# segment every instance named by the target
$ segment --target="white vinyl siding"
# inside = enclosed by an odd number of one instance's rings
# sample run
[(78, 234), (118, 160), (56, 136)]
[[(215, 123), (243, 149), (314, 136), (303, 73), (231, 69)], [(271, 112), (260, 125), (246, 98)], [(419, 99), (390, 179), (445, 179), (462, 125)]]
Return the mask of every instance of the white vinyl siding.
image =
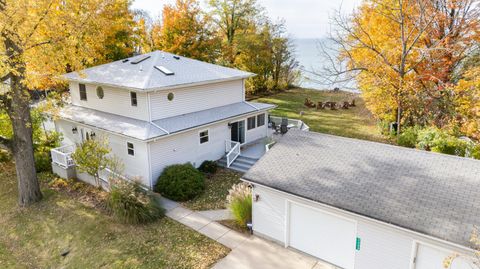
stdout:
[[(81, 125), (61, 120), (55, 121), (56, 130), (63, 134), (63, 140), (62, 144), (66, 145), (77, 144), (81, 143), (80, 133), (82, 129), (87, 130), (92, 130), (96, 133), (96, 138), (107, 137), (111, 150), (111, 154), (117, 156), (124, 165), (124, 174), (130, 178), (137, 179), (144, 185), (148, 187), (150, 186), (147, 147), (147, 143), (139, 141), (132, 141), (128, 138), (104, 132), (100, 130), (96, 130), (91, 127), (85, 127)], [(135, 156), (128, 155), (127, 146), (127, 142), (131, 143), (135, 150)], [(74, 135), (71, 131), (73, 127), (77, 127), (78, 133)]]
[[(321, 211), (328, 212), (337, 217), (339, 225), (345, 219), (356, 222), (356, 235), (349, 235), (354, 243), (357, 236), (361, 241), (359, 250), (355, 251), (355, 269), (387, 268), (392, 269), (442, 269), (441, 263), (443, 259), (459, 251), (457, 248), (428, 238), (390, 225), (372, 221), (335, 209), (302, 199), (293, 195), (275, 191), (255, 184), (253, 191), (253, 197), (258, 196), (258, 201), (253, 200), (253, 229), (255, 234), (269, 238), (291, 247), (295, 247), (295, 242), (288, 242), (290, 234), (288, 228), (299, 223), (310, 221), (309, 217), (295, 216), (296, 220), (292, 224), (287, 204), (298, 204), (313, 208), (317, 208)], [(420, 238), (432, 244), (444, 246), (442, 248), (419, 246), (416, 261), (416, 267), (413, 263), (413, 256), (415, 248), (415, 244)], [(454, 263), (453, 269), (465, 269), (466, 261), (460, 259)], [(311, 230), (306, 236), (314, 237), (315, 230)], [(320, 230), (323, 225), (316, 224)], [(310, 249), (304, 249), (307, 253)], [(333, 263), (334, 261), (325, 260)]]
[(230, 135), (230, 130), (228, 127), (227, 122), (222, 122), (215, 125), (209, 126), (208, 133), (209, 142), (206, 144), (200, 144), (200, 138), (198, 129), (160, 139), (150, 143), (151, 164), (153, 184), (155, 183), (163, 169), (167, 166), (175, 164), (181, 164), (189, 162), (198, 167), (204, 160), (217, 160), (223, 157), (225, 153), (225, 140), (229, 139)]
[(267, 132), (267, 125), (265, 124), (262, 126), (258, 126), (258, 118), (260, 115), (264, 115), (262, 116), (265, 117), (266, 113), (262, 113), (255, 116), (252, 118), (255, 118), (257, 122), (256, 123), (255, 128), (251, 129), (246, 131), (246, 138), (247, 143), (250, 142), (260, 139), (266, 136)]
[(74, 105), (123, 116), (143, 120), (148, 121), (149, 117), (148, 111), (147, 94), (143, 93), (136, 93), (137, 106), (132, 106), (131, 100), (130, 91), (123, 89), (117, 89), (110, 87), (102, 86), (103, 92), (103, 98), (99, 98), (97, 95), (97, 85), (90, 84), (86, 84), (86, 91), (88, 99), (85, 101), (80, 100), (80, 95), (78, 83), (70, 82), (70, 91), (72, 103)]
[[(197, 86), (194, 86), (186, 88), (181, 88), (150, 93), (152, 120), (155, 120), (208, 109), (227, 105), (244, 101), (243, 100), (243, 80), (237, 80), (233, 81)], [(172, 93), (174, 97), (170, 102), (168, 99), (168, 93)]]

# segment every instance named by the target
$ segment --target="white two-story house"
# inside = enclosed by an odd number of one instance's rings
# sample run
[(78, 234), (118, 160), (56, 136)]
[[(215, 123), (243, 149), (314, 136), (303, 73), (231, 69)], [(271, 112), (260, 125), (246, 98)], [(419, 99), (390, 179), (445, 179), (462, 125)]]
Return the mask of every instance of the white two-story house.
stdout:
[[(246, 102), (245, 97), (245, 80), (255, 74), (203, 62), (159, 51), (153, 52), (63, 75), (69, 83), (71, 102), (63, 108), (55, 122), (55, 129), (63, 134), (63, 147), (52, 151), (53, 167), (55, 172), (62, 174), (62, 169), (75, 167), (69, 156), (75, 147), (87, 139), (99, 137), (107, 137), (110, 144), (111, 152), (123, 162), (125, 176), (139, 179), (144, 186), (152, 188), (164, 168), (169, 165), (189, 162), (198, 167), (204, 160), (217, 160), (228, 155), (228, 161), (230, 165), (241, 152), (240, 147), (266, 137), (268, 132), (268, 110), (275, 106), (269, 104)], [(82, 179), (82, 175), (74, 172), (74, 175)]]

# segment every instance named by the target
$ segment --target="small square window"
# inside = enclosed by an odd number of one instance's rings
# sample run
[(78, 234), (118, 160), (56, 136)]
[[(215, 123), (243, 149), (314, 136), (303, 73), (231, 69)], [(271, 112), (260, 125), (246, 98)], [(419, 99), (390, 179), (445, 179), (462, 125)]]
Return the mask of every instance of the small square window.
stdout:
[(131, 105), (133, 106), (137, 106), (137, 93), (135, 92), (130, 92), (131, 100)]
[(206, 130), (201, 132), (200, 133), (199, 135), (200, 139), (200, 144), (207, 143), (209, 140), (209, 135), (208, 130)]
[(85, 84), (79, 84), (79, 88), (80, 100), (86, 101), (87, 99), (87, 95), (86, 88)]
[(250, 130), (255, 128), (256, 122), (256, 118), (254, 115), (253, 117), (249, 117), (247, 120), (247, 130)]
[(257, 115), (257, 127), (259, 127), (265, 125), (265, 114), (261, 114)]
[(134, 147), (133, 143), (127, 142), (127, 151), (128, 155), (134, 156), (135, 154)]

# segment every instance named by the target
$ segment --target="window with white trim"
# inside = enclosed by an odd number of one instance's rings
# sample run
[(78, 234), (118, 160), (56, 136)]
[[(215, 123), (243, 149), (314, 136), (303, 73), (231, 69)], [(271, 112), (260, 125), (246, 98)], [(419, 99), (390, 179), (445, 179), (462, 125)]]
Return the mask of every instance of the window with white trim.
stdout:
[(257, 115), (257, 127), (259, 127), (265, 125), (265, 113)]
[(87, 97), (86, 86), (85, 84), (79, 84), (79, 90), (80, 100), (87, 101)]
[(135, 92), (130, 92), (131, 102), (131, 106), (137, 106), (137, 93)]
[(201, 144), (207, 143), (209, 140), (209, 131), (207, 130), (205, 130), (199, 133), (200, 143)]
[(247, 118), (247, 130), (250, 130), (255, 128), (256, 126), (255, 127), (256, 123), (256, 116), (252, 116), (252, 117)]
[(134, 146), (133, 143), (127, 142), (127, 151), (128, 155), (134, 156), (135, 154)]

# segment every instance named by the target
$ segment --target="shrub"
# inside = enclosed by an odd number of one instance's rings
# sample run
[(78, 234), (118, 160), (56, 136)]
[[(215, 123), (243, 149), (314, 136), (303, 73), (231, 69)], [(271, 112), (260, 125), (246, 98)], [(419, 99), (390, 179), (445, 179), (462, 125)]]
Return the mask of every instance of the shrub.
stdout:
[(397, 142), (398, 144), (399, 145), (404, 147), (415, 148), (416, 144), (417, 144), (418, 132), (418, 128), (416, 127), (407, 127), (409, 128), (405, 128), (398, 138)]
[(252, 218), (252, 196), (250, 187), (245, 183), (240, 183), (232, 186), (229, 191), (229, 195), (227, 197), (228, 206), (232, 213), (237, 223), (243, 227), (245, 227), (248, 222), (251, 222)]
[(203, 192), (205, 187), (205, 176), (192, 165), (188, 163), (188, 164), (173, 165), (165, 168), (158, 180), (155, 186), (155, 191), (170, 199), (177, 201), (186, 201), (195, 197)]
[(35, 166), (37, 172), (47, 172), (51, 171), (51, 156), (49, 152), (41, 151), (37, 152), (34, 152)]
[(211, 161), (207, 160), (202, 163), (198, 169), (200, 171), (205, 173), (214, 174), (216, 173), (218, 166), (216, 162), (215, 161)]
[(108, 197), (107, 204), (112, 213), (119, 221), (130, 224), (148, 223), (156, 220), (162, 216), (164, 212), (162, 208), (158, 204), (154, 197), (140, 187), (139, 183), (134, 183), (121, 180), (112, 180), (112, 186)]

